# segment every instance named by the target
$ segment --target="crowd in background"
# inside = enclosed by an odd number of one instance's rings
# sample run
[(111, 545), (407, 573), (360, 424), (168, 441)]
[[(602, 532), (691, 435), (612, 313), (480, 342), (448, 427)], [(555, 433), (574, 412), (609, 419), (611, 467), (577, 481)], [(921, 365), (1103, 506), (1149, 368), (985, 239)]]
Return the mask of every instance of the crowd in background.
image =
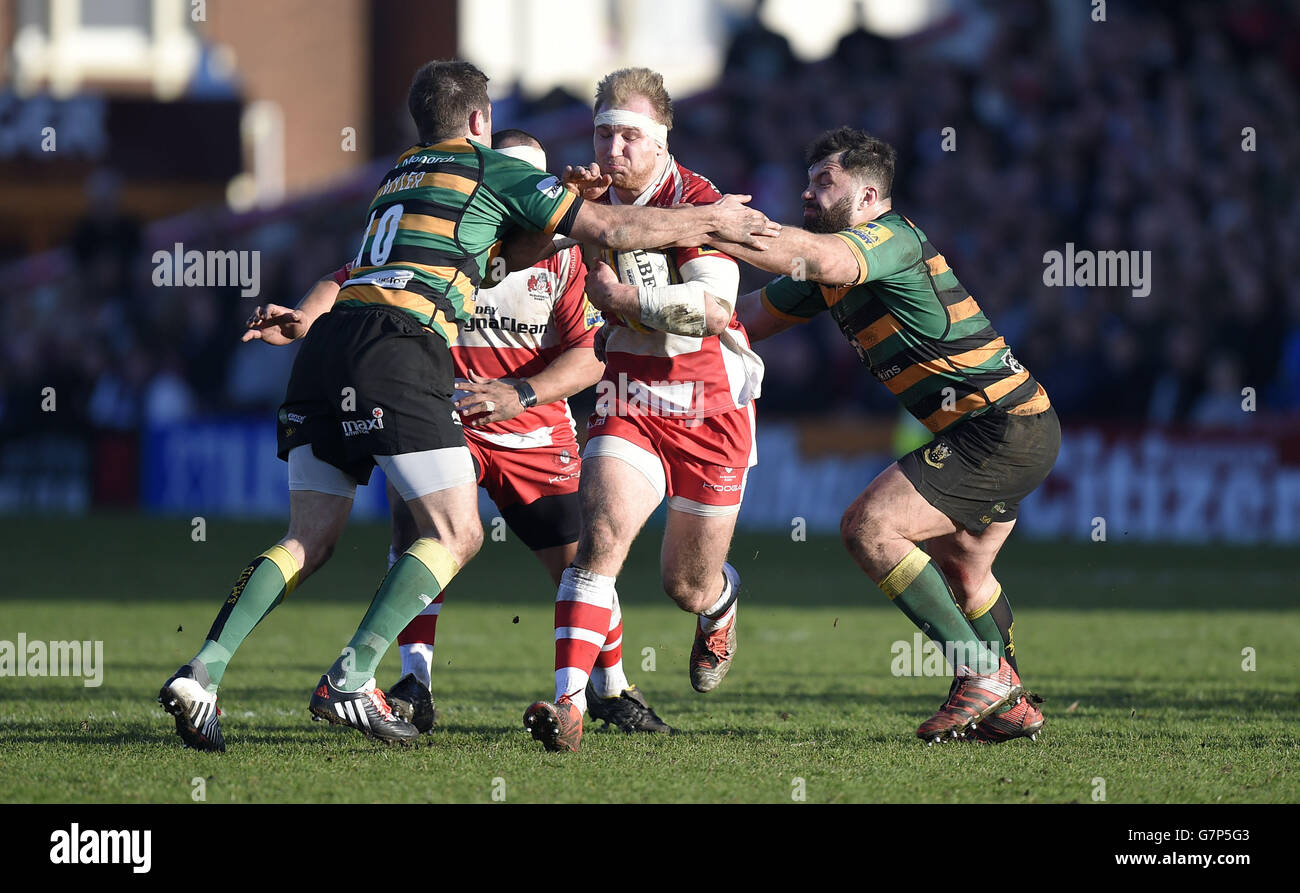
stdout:
[[(1300, 408), (1300, 108), (1300, 14), (1295, 6), (1255, 2), (1150, 4), (1083, 27), (1063, 29), (1051, 17), (1056, 6), (1036, 2), (976, 3), (932, 33), (889, 43), (860, 30), (845, 37), (830, 58), (811, 64), (797, 61), (785, 40), (752, 20), (738, 27), (716, 88), (678, 101), (669, 147), (681, 163), (712, 178), (723, 192), (745, 192), (775, 220), (798, 223), (806, 177), (802, 146), (824, 128), (849, 123), (890, 141), (900, 153), (892, 203), (928, 235), (1025, 366), (1044, 384), (1064, 421), (1150, 421), (1233, 427)], [(209, 230), (186, 223), (188, 246), (260, 250), (261, 295), (241, 298), (238, 288), (155, 287), (152, 252), (176, 241), (164, 226), (149, 245), (142, 224), (119, 213), (113, 177), (106, 173), (90, 181), (90, 210), (69, 243), (72, 270), (0, 302), (0, 418), (6, 430), (84, 426), (123, 431), (204, 412), (263, 411), (279, 403), (294, 350), (238, 344), (242, 323), (257, 302), (294, 303), (314, 281), (354, 254), (369, 191), (299, 203), (292, 212), (249, 221), (213, 212)], [(865, 371), (828, 316), (760, 345), (768, 368), (760, 410), (767, 414), (888, 414), (895, 402)], [(553, 168), (590, 159), (587, 98), (554, 95), (541, 102), (499, 102), (496, 125), (533, 129), (547, 141)], [(1045, 254), (1067, 244), (1090, 250), (1150, 251), (1149, 295), (1135, 296), (1133, 287), (1059, 287), (1044, 284)], [(60, 412), (42, 414), (38, 395), (54, 387)], [(767, 276), (747, 268), (742, 291), (761, 286)], [(1258, 413), (1243, 413), (1243, 388), (1252, 388)]]

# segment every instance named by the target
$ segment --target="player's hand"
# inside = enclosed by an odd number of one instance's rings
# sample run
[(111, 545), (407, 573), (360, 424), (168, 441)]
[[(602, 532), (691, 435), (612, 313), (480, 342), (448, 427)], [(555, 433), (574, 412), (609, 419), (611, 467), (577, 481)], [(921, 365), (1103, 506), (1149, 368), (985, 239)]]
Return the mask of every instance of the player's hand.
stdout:
[(241, 338), (241, 342), (260, 340), (268, 344), (280, 346), (285, 345), (304, 336), (309, 327), (300, 311), (272, 304), (258, 306), (246, 322), (246, 329)]
[(458, 389), (468, 393), (455, 403), (456, 409), (461, 413), (464, 424), (470, 427), (482, 427), (491, 423), (511, 419), (525, 411), (512, 382), (504, 379), (494, 379), (481, 376), (470, 370), (468, 382), (457, 382)]
[(585, 285), (586, 295), (593, 307), (604, 312), (614, 312), (618, 309), (612, 306), (618, 289), (621, 284), (611, 267), (602, 260), (594, 260), (588, 267), (588, 273)]
[(585, 200), (594, 200), (600, 198), (607, 190), (612, 182), (612, 176), (608, 174), (602, 174), (598, 165), (594, 162), (586, 166), (566, 166), (560, 179), (563, 186), (567, 189), (578, 194)]
[(727, 194), (709, 207), (714, 216), (713, 230), (711, 235), (722, 241), (732, 242), (756, 250), (766, 250), (765, 240), (778, 236), (781, 225), (770, 220), (759, 210), (749, 207), (745, 203), (753, 198), (749, 195)]

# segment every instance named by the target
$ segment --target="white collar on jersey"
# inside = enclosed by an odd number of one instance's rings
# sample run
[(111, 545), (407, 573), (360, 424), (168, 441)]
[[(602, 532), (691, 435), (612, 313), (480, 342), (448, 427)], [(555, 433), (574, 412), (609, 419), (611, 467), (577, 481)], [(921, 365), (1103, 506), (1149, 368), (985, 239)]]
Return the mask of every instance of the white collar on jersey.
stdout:
[[(676, 180), (674, 202), (681, 201), (682, 185), (676, 162), (672, 154), (667, 154), (663, 169), (659, 174), (643, 192), (639, 194), (632, 204), (640, 206), (646, 205), (655, 194), (659, 191), (670, 176)], [(612, 186), (609, 191), (611, 204), (623, 204)]]

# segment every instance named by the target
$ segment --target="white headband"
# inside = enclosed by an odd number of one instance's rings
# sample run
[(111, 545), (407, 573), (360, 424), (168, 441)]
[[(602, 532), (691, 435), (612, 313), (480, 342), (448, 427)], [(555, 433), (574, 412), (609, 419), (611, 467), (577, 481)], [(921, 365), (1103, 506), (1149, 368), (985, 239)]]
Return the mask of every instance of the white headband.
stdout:
[(635, 127), (650, 135), (654, 140), (662, 146), (666, 146), (668, 130), (666, 125), (655, 121), (647, 116), (640, 113), (622, 109), (608, 109), (595, 117), (594, 124), (598, 126), (603, 125)]
[(495, 150), (500, 153), (526, 162), (543, 171), (547, 169), (546, 155), (542, 149), (534, 146), (520, 144)]

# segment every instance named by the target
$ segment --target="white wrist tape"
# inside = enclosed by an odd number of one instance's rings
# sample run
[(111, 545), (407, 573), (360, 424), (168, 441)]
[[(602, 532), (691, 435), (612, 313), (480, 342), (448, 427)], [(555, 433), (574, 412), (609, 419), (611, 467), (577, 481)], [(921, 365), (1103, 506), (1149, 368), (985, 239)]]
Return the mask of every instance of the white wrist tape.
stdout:
[(649, 327), (668, 333), (700, 337), (706, 334), (706, 312), (707, 290), (702, 282), (687, 282), (670, 286), (643, 286), (638, 288), (641, 322)]
[(623, 109), (608, 109), (595, 117), (594, 124), (598, 126), (602, 125), (635, 127), (646, 133), (662, 146), (666, 146), (668, 129), (666, 125), (658, 122), (643, 114)]

